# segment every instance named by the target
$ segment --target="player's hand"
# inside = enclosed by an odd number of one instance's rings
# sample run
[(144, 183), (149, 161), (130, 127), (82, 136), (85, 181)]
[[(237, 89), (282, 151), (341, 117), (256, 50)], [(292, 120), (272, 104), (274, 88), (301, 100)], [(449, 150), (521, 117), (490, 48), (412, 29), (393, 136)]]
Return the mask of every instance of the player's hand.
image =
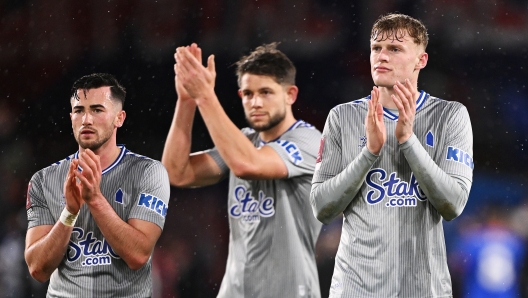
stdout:
[(64, 185), (64, 195), (65, 199), (66, 207), (69, 212), (73, 214), (78, 214), (81, 207), (84, 202), (81, 195), (81, 185), (77, 181), (75, 173), (77, 169), (78, 165), (78, 160), (74, 159), (70, 164), (66, 179)]
[(391, 95), (393, 101), (398, 109), (399, 113), (398, 120), (395, 130), (395, 135), (399, 143), (399, 144), (403, 143), (408, 140), (413, 133), (413, 127), (416, 111), (416, 100), (417, 92), (416, 88), (412, 87), (410, 82), (407, 78), (403, 84), (398, 81), (394, 86), (395, 94)]
[[(188, 93), (183, 86), (181, 81), (179, 78), (177, 71), (177, 67), (176, 63), (174, 64), (175, 80), (175, 86), (179, 101), (180, 100), (192, 100), (192, 98)], [(197, 59), (200, 64), (202, 63), (202, 54), (201, 50), (197, 45), (196, 43), (190, 44), (192, 45), (185, 47), (188, 48), (191, 54)], [(176, 51), (174, 55), (175, 63), (176, 61)]]
[(82, 172), (76, 170), (75, 173), (76, 177), (80, 180), (81, 188), (81, 195), (83, 200), (87, 203), (97, 198), (101, 198), (102, 196), (100, 189), (100, 184), (102, 176), (102, 171), (100, 163), (100, 157), (95, 154), (94, 152), (89, 149), (85, 149), (85, 151), (79, 154), (79, 164), (82, 168)]
[(191, 53), (187, 47), (179, 47), (176, 52), (176, 72), (182, 85), (190, 96), (196, 100), (199, 99), (206, 99), (212, 94), (214, 94), (214, 88), (216, 75), (214, 57), (213, 55), (209, 56), (207, 64), (205, 68)]
[(367, 149), (372, 153), (378, 156), (386, 140), (386, 128), (383, 119), (383, 108), (379, 100), (380, 90), (375, 86), (371, 92), (371, 100), (368, 101), (368, 111), (365, 120), (365, 124), (367, 143)]

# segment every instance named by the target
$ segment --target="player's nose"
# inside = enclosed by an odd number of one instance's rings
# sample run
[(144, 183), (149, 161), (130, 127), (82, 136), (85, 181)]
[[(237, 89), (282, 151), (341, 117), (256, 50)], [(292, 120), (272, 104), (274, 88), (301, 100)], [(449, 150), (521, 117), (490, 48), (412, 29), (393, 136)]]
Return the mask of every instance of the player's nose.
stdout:
[(252, 107), (262, 107), (262, 103), (263, 101), (261, 97), (259, 96), (253, 96), (252, 101), (251, 100)]
[(89, 113), (85, 113), (82, 118), (82, 123), (83, 125), (92, 124), (93, 120), (93, 116)]
[(388, 51), (387, 49), (383, 49), (379, 52), (378, 57), (378, 61), (388, 61), (389, 58)]

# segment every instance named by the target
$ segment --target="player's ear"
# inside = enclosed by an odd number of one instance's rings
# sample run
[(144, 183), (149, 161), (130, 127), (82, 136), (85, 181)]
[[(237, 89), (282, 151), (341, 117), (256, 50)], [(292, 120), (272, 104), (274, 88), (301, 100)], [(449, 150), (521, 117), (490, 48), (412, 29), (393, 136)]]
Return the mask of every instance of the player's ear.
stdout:
[(286, 87), (287, 99), (287, 103), (291, 105), (296, 101), (298, 93), (299, 90), (297, 86), (293, 85), (290, 85)]
[(428, 55), (426, 52), (422, 52), (418, 57), (418, 61), (415, 67), (415, 70), (419, 70), (425, 68), (425, 67), (427, 64), (428, 59)]
[(238, 93), (239, 97), (242, 98), (243, 98), (242, 90), (240, 89), (239, 88)]
[(126, 112), (123, 110), (121, 110), (117, 112), (116, 117), (114, 123), (116, 127), (121, 127), (123, 124), (126, 117)]

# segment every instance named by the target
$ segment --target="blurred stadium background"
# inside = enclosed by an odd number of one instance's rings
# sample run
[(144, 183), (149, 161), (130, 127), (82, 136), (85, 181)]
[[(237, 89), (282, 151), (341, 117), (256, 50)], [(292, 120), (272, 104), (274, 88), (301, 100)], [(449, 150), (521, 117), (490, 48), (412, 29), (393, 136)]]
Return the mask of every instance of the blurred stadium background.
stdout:
[[(460, 217), (444, 224), (455, 297), (465, 297), (469, 287), (480, 285), (507, 298), (510, 289), (515, 287), (515, 297), (527, 294), (525, 249), (528, 233), (528, 91), (526, 87), (528, 76), (528, 3), (524, 0), (382, 0), (378, 1), (286, 0), (166, 0), (148, 1), (102, 0), (84, 1), (4, 0), (0, 3), (0, 297), (44, 297), (47, 285), (35, 282), (29, 275), (23, 256), (25, 231), (27, 226), (24, 207), (27, 184), (33, 173), (76, 151), (77, 147), (71, 132), (69, 94), (71, 83), (82, 75), (98, 72), (114, 73), (128, 91), (125, 109), (128, 115), (124, 126), (118, 131), (118, 141), (133, 151), (159, 160), (175, 106), (173, 54), (176, 47), (196, 42), (203, 48), (204, 55), (215, 54), (217, 69), (216, 91), (227, 113), (240, 128), (246, 125), (237, 91), (234, 62), (258, 45), (275, 41), (297, 66), (300, 95), (294, 107), (295, 115), (322, 130), (327, 115), (332, 106), (368, 95), (372, 87), (369, 65), (369, 35), (372, 24), (379, 15), (397, 11), (421, 19), (429, 29), (429, 63), (420, 75), (419, 88), (443, 99), (460, 101), (469, 108), (474, 134), (474, 182), (466, 209)], [(225, 181), (217, 186), (190, 190), (173, 188), (165, 228), (154, 253), (154, 297), (215, 297), (224, 272), (227, 253), (228, 229), (226, 206), (227, 185)], [(341, 218), (324, 227), (316, 248), (323, 297), (327, 297), (340, 232)], [(212, 143), (199, 115), (193, 133), (193, 151), (210, 148)], [(477, 250), (490, 244), (483, 254)]]

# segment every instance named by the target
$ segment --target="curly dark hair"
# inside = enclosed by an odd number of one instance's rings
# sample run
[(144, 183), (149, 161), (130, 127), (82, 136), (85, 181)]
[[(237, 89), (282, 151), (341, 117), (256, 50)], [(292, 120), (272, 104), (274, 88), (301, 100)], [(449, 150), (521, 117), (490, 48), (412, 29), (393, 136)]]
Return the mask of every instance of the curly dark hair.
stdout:
[(421, 21), (404, 14), (393, 13), (391, 14), (383, 15), (373, 25), (371, 33), (371, 40), (376, 40), (381, 41), (391, 39), (401, 41), (405, 33), (407, 32), (417, 45), (423, 45), (424, 49), (428, 46), (428, 36), (426, 27)]
[(263, 75), (272, 77), (277, 83), (295, 85), (296, 69), (291, 60), (282, 52), (276, 48), (279, 43), (274, 41), (273, 43), (261, 45), (248, 55), (243, 57), (236, 63), (237, 67), (236, 73), (238, 78), (238, 85), (240, 86), (242, 76), (247, 73), (257, 75)]
[(79, 99), (77, 91), (82, 89), (86, 97), (86, 91), (92, 89), (102, 87), (109, 86), (110, 88), (112, 99), (119, 102), (123, 107), (125, 100), (126, 92), (125, 88), (121, 85), (113, 75), (105, 73), (93, 73), (95, 74), (86, 75), (75, 81), (73, 85), (71, 90), (71, 94), (70, 98)]

